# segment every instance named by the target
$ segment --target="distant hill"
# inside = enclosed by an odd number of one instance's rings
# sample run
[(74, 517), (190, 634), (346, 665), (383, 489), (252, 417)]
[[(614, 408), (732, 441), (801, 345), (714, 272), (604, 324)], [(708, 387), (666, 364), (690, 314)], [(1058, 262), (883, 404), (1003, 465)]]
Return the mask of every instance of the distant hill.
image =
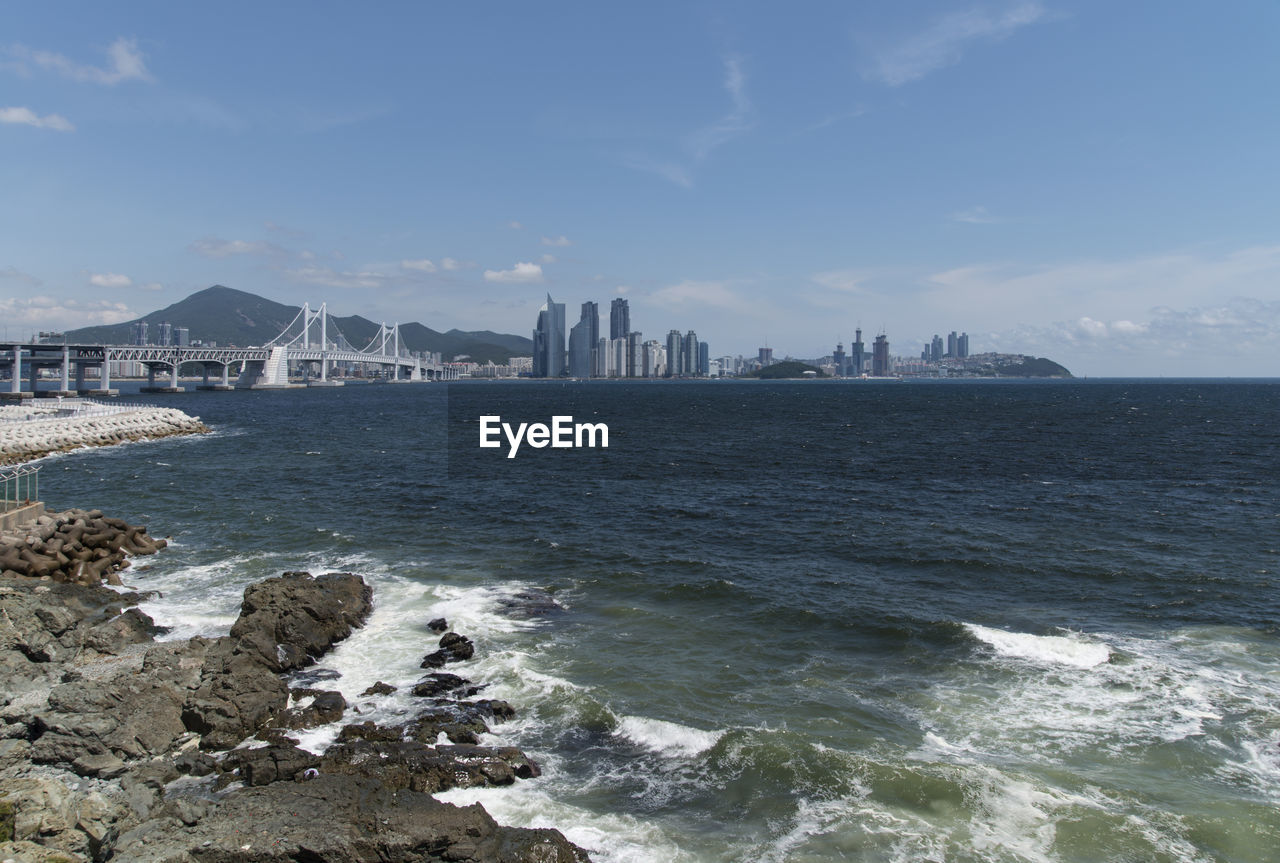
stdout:
[[(220, 345), (259, 346), (275, 337), (297, 316), (300, 307), (281, 304), (247, 292), (215, 284), (165, 308), (121, 324), (83, 328), (66, 332), (69, 340), (84, 343), (128, 344), (132, 342), (135, 325), (140, 321), (148, 322), (150, 336), (155, 339), (161, 322), (167, 321), (175, 327), (188, 327), (192, 340), (215, 341)], [(532, 356), (532, 340), (518, 336), (487, 331), (467, 332), (455, 329), (442, 333), (416, 322), (400, 325), (401, 343), (412, 351), (439, 351), (447, 362), (462, 354), (476, 362), (506, 363), (510, 356)], [(357, 315), (340, 318), (332, 315), (330, 320), (355, 348), (364, 348), (376, 335), (380, 324)]]
[(763, 379), (802, 379), (808, 377), (826, 377), (827, 375), (815, 366), (797, 361), (783, 361), (754, 371), (742, 376)]
[(1049, 359), (1023, 356), (1012, 362), (1006, 362), (995, 367), (995, 375), (999, 377), (1035, 377), (1072, 378), (1070, 371), (1061, 365)]

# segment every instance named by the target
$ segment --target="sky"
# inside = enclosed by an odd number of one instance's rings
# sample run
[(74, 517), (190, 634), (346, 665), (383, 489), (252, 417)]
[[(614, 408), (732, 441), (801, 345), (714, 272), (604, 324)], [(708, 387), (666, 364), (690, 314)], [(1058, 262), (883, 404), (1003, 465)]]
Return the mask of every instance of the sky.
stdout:
[(972, 350), (1045, 355), (1086, 376), (1280, 376), (1280, 3), (1264, 0), (1211, 4), (1181, 0), (993, 0), (986, 2), (379, 3), (0, 3), (0, 336), (131, 320), (215, 283), (381, 321), (529, 334), (548, 292), (576, 320), (581, 302), (629, 299), (632, 325), (651, 339), (694, 328), (716, 356), (773, 347), (776, 356), (819, 357), (855, 335), (887, 334), (893, 353), (913, 357), (934, 333), (969, 332)]

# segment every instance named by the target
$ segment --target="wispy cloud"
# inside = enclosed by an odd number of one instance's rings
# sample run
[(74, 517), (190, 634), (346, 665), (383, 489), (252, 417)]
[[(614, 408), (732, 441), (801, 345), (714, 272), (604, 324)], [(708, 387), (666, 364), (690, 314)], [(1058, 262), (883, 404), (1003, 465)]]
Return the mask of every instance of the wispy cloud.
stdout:
[(860, 293), (864, 291), (865, 275), (859, 271), (851, 270), (837, 270), (817, 273), (810, 277), (816, 284), (834, 291), (845, 293)]
[(660, 288), (651, 294), (650, 300), (656, 304), (670, 308), (680, 308), (699, 307), (742, 312), (753, 310), (753, 305), (749, 299), (734, 291), (730, 283), (722, 280), (686, 280)]
[(1001, 221), (990, 214), (984, 206), (975, 206), (966, 210), (960, 211), (950, 214), (949, 219), (953, 221), (970, 224), (992, 224)]
[(261, 241), (228, 240), (212, 237), (207, 237), (195, 241), (189, 245), (188, 249), (195, 253), (208, 258), (221, 259), (239, 255), (275, 255), (288, 254), (285, 250), (280, 247), (270, 243)]
[(672, 162), (655, 160), (643, 154), (635, 152), (629, 152), (622, 155), (621, 164), (625, 167), (644, 172), (654, 174), (682, 187), (688, 188), (692, 187), (692, 178), (689, 171), (684, 167)]
[(730, 110), (715, 121), (688, 134), (679, 145), (684, 154), (674, 158), (655, 158), (647, 153), (632, 149), (622, 152), (619, 162), (626, 167), (658, 176), (686, 189), (693, 185), (692, 166), (705, 161), (717, 149), (755, 126), (755, 110), (746, 92), (746, 77), (742, 58), (727, 55), (722, 60), (724, 74), (723, 85), (730, 99)]
[(572, 245), (571, 241), (564, 235), (555, 238), (543, 237), (541, 239), (541, 244), (545, 246), (558, 247), (567, 247)]
[(89, 281), (91, 285), (106, 289), (121, 289), (131, 287), (134, 281), (129, 277), (125, 275), (113, 273), (95, 273), (90, 275)]
[(124, 304), (111, 301), (99, 301), (83, 302), (78, 300), (43, 296), (0, 298), (0, 318), (9, 326), (28, 326), (33, 328), (62, 330), (85, 326), (116, 324), (138, 316)]
[(25, 107), (6, 107), (0, 109), (0, 123), (20, 125), (28, 125), (33, 127), (65, 132), (74, 131), (75, 127), (63, 116), (56, 114), (51, 114), (40, 116), (30, 109)]
[(107, 50), (107, 65), (102, 67), (80, 64), (61, 54), (47, 51), (35, 50), (23, 45), (13, 45), (5, 52), (13, 58), (21, 71), (28, 71), (27, 64), (52, 71), (74, 81), (113, 85), (130, 80), (151, 81), (152, 77), (146, 67), (143, 56), (137, 46), (136, 40), (120, 37), (115, 40)]
[(476, 266), (475, 262), (459, 260), (449, 257), (441, 258), (441, 268), (446, 271), (455, 271), (473, 268)]
[(524, 226), (521, 222), (514, 220), (508, 221), (508, 227), (514, 230), (522, 230)]
[(735, 137), (751, 129), (754, 125), (754, 110), (745, 90), (745, 78), (741, 58), (732, 56), (724, 58), (724, 86), (731, 99), (731, 110), (713, 123), (697, 131), (690, 136), (689, 145), (694, 157), (700, 161), (708, 157), (714, 150)]
[(936, 20), (926, 29), (883, 49), (876, 54), (873, 67), (866, 73), (868, 77), (896, 87), (924, 77), (935, 70), (959, 63), (968, 47), (975, 42), (993, 42), (1003, 40), (1023, 28), (1045, 18), (1048, 13), (1042, 4), (1033, 0), (1021, 0), (998, 11), (978, 7), (948, 14)]
[(429, 273), (433, 273), (437, 271), (436, 265), (430, 259), (416, 259), (414, 260), (401, 260), (400, 265), (401, 269)]
[(286, 269), (284, 272), (287, 277), (298, 283), (345, 289), (367, 289), (380, 288), (392, 281), (390, 275), (375, 271), (339, 271), (328, 267), (316, 266), (309, 266), (293, 269)]
[(543, 281), (543, 272), (540, 264), (529, 262), (518, 262), (511, 270), (485, 270), (483, 275), (485, 280), (497, 283), (534, 283)]
[(31, 286), (39, 286), (43, 284), (42, 280), (35, 276), (19, 270), (12, 266), (8, 266), (0, 270), (0, 280), (6, 280), (18, 282)]

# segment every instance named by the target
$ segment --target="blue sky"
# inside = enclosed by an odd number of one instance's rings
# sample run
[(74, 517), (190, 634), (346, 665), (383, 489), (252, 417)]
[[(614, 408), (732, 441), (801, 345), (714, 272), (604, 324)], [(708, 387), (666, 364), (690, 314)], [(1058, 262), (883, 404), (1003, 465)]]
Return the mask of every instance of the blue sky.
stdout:
[(995, 1), (989, 2), (502, 4), (150, 3), (0, 4), (0, 327), (10, 339), (41, 330), (131, 319), (217, 282), (290, 303), (327, 301), (337, 314), (528, 334), (547, 291), (575, 316), (581, 301), (629, 297), (633, 325), (654, 338), (693, 328), (719, 353), (752, 353), (767, 340), (777, 353), (817, 357), (854, 333), (887, 332), (894, 353), (913, 355), (934, 332), (969, 331), (973, 349), (1045, 354), (1086, 375), (1280, 375), (1280, 3)]

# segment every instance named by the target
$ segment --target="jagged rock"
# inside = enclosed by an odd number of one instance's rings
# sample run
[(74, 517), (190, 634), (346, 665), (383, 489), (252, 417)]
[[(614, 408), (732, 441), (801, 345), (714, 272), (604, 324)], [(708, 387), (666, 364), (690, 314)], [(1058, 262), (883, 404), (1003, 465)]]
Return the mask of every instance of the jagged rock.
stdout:
[(238, 768), (240, 777), (247, 786), (260, 786), (279, 781), (294, 779), (307, 770), (320, 765), (320, 758), (293, 745), (271, 745), (266, 747), (235, 750), (229, 755), (225, 766), (232, 769)]
[(110, 847), (122, 827), (130, 827), (137, 820), (121, 796), (113, 798), (96, 790), (76, 790), (57, 778), (41, 776), (23, 776), (4, 780), (4, 798), (13, 808), (13, 840), (37, 842), (51, 850), (65, 852), (93, 860)]
[(449, 662), (464, 661), (473, 657), (474, 653), (474, 645), (469, 639), (456, 633), (446, 633), (439, 642), (440, 649), (424, 657), (420, 667), (425, 668), (438, 668)]
[(496, 748), (468, 745), (432, 746), (414, 740), (400, 741), (356, 740), (331, 746), (322, 757), (319, 773), (376, 777), (389, 787), (431, 793), (458, 787), (497, 786), (512, 784), (516, 778), (532, 778), (541, 774), (539, 767), (521, 751), (513, 747)]
[(428, 622), (427, 626), (430, 631), (438, 633), (443, 633), (447, 631), (449, 627), (445, 618), (441, 617), (432, 620)]
[(508, 616), (525, 619), (551, 616), (565, 611), (548, 591), (536, 588), (531, 588), (497, 598), (497, 603), (503, 607)]
[(418, 697), (434, 697), (456, 692), (462, 690), (468, 695), (474, 694), (479, 691), (479, 687), (473, 686), (470, 680), (448, 673), (436, 672), (429, 675), (413, 687), (412, 694)]
[(376, 695), (384, 695), (393, 693), (397, 691), (397, 687), (388, 684), (381, 681), (377, 681), (361, 693), (361, 697), (366, 697)]
[(186, 825), (175, 817), (155, 818), (122, 835), (116, 846), (116, 858), (137, 863), (240, 863), (360, 863), (395, 860), (399, 863), (436, 863), (440, 861), (499, 861), (513, 863), (585, 863), (590, 858), (555, 830), (534, 830), (499, 827), (480, 806), (457, 807), (437, 801), (426, 794), (396, 789), (370, 777), (321, 774), (308, 782), (278, 782), (233, 793), (208, 810), (194, 825)]
[(276, 727), (292, 729), (304, 729), (326, 724), (340, 720), (348, 705), (341, 693), (334, 691), (314, 691), (313, 695), (303, 696), (312, 700), (304, 706), (290, 708), (278, 717), (274, 723)]
[(275, 671), (289, 671), (310, 665), (333, 645), (349, 636), (353, 628), (362, 624), (372, 607), (372, 589), (358, 576), (348, 573), (331, 573), (315, 577), (306, 572), (289, 572), (246, 587), (240, 615), (230, 632), (232, 638), (249, 640), (263, 646), (264, 657)]

